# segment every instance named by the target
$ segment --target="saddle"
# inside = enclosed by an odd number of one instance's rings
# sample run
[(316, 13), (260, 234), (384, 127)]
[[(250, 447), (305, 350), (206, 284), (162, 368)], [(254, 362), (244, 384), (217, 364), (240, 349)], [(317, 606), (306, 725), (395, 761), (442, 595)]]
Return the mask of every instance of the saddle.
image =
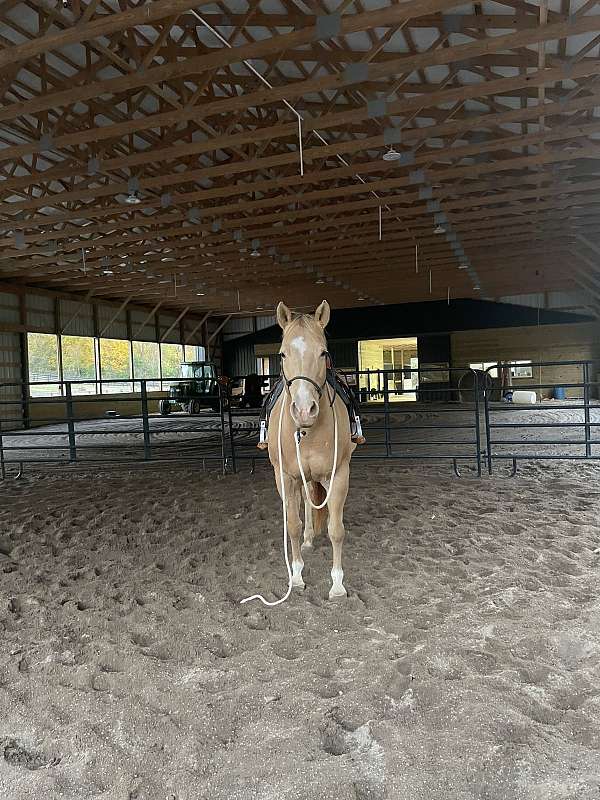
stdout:
[[(326, 383), (330, 399), (330, 403), (332, 407), (336, 396), (340, 396), (346, 407), (350, 422), (351, 440), (357, 444), (364, 444), (366, 440), (363, 435), (359, 413), (359, 406), (355, 395), (350, 387), (344, 374), (330, 367), (327, 370)], [(284, 388), (285, 382), (281, 375), (263, 400), (260, 416), (260, 435), (257, 447), (261, 449), (267, 449), (267, 433), (270, 416), (272, 411)]]

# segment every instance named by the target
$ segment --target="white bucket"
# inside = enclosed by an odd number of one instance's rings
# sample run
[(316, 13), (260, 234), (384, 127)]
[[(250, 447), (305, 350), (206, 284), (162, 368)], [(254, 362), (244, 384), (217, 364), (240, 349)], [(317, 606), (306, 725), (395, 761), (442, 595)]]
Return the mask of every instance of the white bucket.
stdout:
[(513, 403), (524, 404), (535, 404), (537, 399), (535, 391), (518, 390), (514, 390), (512, 398)]

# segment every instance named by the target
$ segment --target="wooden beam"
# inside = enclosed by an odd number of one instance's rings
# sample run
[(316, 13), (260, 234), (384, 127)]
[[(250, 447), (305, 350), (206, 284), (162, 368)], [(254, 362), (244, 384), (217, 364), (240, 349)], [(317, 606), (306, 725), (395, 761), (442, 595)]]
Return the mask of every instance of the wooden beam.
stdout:
[(207, 340), (207, 344), (211, 344), (218, 334), (227, 323), (232, 315), (230, 314), (224, 318), (218, 326), (212, 333)]
[[(242, 46), (221, 49), (216, 52), (152, 68), (143, 72), (92, 83), (59, 92), (41, 95), (33, 100), (12, 104), (0, 110), (0, 122), (50, 109), (63, 108), (106, 94), (115, 94), (150, 84), (213, 70), (218, 67), (287, 50), (291, 47), (312, 41), (317, 35), (316, 26), (287, 34), (283, 34)], [(536, 28), (415, 55), (407, 54), (397, 59), (369, 65), (369, 79), (374, 79), (431, 66), (443, 65), (472, 58), (481, 55), (600, 30), (600, 22), (597, 16), (586, 16)], [(346, 34), (390, 24), (398, 24), (407, 17), (409, 3), (395, 5), (381, 10), (342, 17), (340, 24), (340, 34)], [(361, 82), (354, 75), (344, 73), (317, 78), (319, 90), (340, 88)], [(419, 3), (419, 8), (431, 5), (443, 8), (455, 5), (451, 0), (425, 0)], [(301, 92), (308, 91), (305, 85)], [(267, 97), (272, 92), (265, 90)]]
[(197, 332), (209, 317), (212, 313), (212, 310), (208, 310), (203, 316), (200, 320), (192, 330), (187, 336), (185, 340), (184, 344), (188, 344), (192, 339)]
[[(255, 131), (186, 144), (145, 151), (104, 161), (103, 168), (106, 172), (139, 166), (158, 160), (165, 161), (212, 151), (218, 147), (232, 147), (264, 138), (269, 139), (296, 135), (296, 125), (285, 123)], [(499, 80), (440, 92), (434, 102), (445, 103), (495, 93), (508, 84), (518, 82), (533, 86), (567, 77), (578, 77), (576, 68), (570, 71), (566, 69), (548, 70), (541, 74)], [(0, 181), (0, 191), (6, 193), (41, 182), (82, 175), (83, 166), (67, 167), (61, 166), (26, 176)], [(358, 139), (305, 149), (305, 161), (356, 152), (367, 148), (382, 147), (385, 139), (381, 136), (366, 140)], [(368, 109), (365, 105), (351, 111), (336, 112), (319, 118), (305, 120), (305, 126), (322, 129), (342, 128), (368, 117)], [(79, 190), (64, 194), (64, 199), (83, 199), (87, 197), (102, 196), (127, 192), (127, 182), (110, 186)], [(250, 161), (205, 169), (197, 172), (204, 178), (252, 170), (263, 165)], [(389, 104), (387, 113), (395, 115), (406, 114), (413, 108), (423, 111), (434, 98), (416, 98)], [(163, 189), (170, 184), (192, 179), (192, 175), (178, 173), (173, 176), (161, 176), (155, 179), (142, 179), (139, 184), (142, 189), (158, 187)], [(422, 141), (426, 138), (439, 136), (437, 126), (423, 129), (415, 128), (406, 131), (407, 143)], [(264, 167), (296, 163), (296, 153), (264, 159)], [(59, 202), (62, 194), (24, 203), (15, 203), (15, 208), (30, 208), (41, 207), (44, 201)], [(600, 61), (596, 61), (584, 71), (588, 74), (600, 74)], [(513, 121), (528, 118), (528, 112), (512, 112)], [(440, 128), (457, 133), (461, 130), (458, 125), (448, 128), (447, 123)], [(561, 103), (553, 104), (553, 110), (558, 111)], [(594, 106), (596, 96), (589, 103)], [(481, 119), (480, 124), (486, 126), (485, 120)]]
[[(210, 0), (154, 0), (130, 9), (105, 15), (91, 22), (86, 21), (81, 24), (76, 24), (67, 30), (38, 37), (28, 42), (4, 48), (0, 53), (0, 68), (30, 59), (41, 54), (56, 50), (71, 44), (105, 37), (138, 25), (149, 25), (154, 22), (199, 6), (210, 5)], [(94, 3), (91, 10), (95, 9)]]
[(83, 300), (80, 302), (75, 311), (68, 321), (62, 325), (61, 334), (64, 334), (67, 329), (70, 325), (79, 315), (95, 291), (91, 288), (86, 294)]
[(162, 335), (160, 339), (161, 343), (165, 341), (168, 335), (179, 323), (183, 318), (190, 308), (188, 304), (181, 312), (176, 319), (166, 331)]
[(151, 319), (152, 319), (163, 303), (162, 298), (152, 309), (145, 318), (134, 334), (133, 339), (136, 339)]
[(133, 295), (129, 295), (121, 304), (110, 319), (108, 323), (105, 324), (98, 334), (99, 338), (103, 336), (106, 331), (107, 331), (117, 318), (118, 316), (129, 303), (133, 297)]

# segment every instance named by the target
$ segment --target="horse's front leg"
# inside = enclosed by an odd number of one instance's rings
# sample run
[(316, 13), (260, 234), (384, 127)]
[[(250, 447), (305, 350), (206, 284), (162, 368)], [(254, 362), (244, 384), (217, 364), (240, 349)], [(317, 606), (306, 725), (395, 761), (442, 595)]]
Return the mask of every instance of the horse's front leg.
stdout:
[[(292, 549), (292, 586), (304, 589), (305, 584), (302, 577), (302, 573), (304, 566), (300, 545), (300, 536), (302, 528), (302, 521), (300, 515), (301, 490), (299, 481), (284, 474), (283, 478), (285, 491), (286, 511), (287, 527)], [(276, 481), (279, 494), (283, 498), (278, 469), (275, 469)]]
[(331, 572), (332, 584), (329, 594), (329, 600), (338, 597), (345, 597), (347, 593), (343, 583), (344, 574), (342, 564), (342, 553), (345, 530), (343, 520), (343, 511), (348, 491), (349, 479), (349, 463), (339, 465), (336, 473), (333, 487), (328, 502), (329, 519), (328, 534), (332, 544), (333, 554), (333, 563)]

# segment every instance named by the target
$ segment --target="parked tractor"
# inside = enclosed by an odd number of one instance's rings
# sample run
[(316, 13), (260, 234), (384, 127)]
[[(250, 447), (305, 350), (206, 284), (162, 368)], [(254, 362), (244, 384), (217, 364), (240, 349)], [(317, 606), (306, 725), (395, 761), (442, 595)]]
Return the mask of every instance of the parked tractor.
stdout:
[(168, 392), (168, 397), (159, 400), (159, 411), (161, 415), (166, 416), (173, 410), (180, 409), (191, 415), (198, 414), (202, 408), (209, 408), (216, 412), (220, 410), (220, 398), (223, 384), (226, 383), (226, 379), (217, 376), (217, 372), (214, 364), (210, 362), (183, 362), (180, 367), (180, 379), (170, 385)]

